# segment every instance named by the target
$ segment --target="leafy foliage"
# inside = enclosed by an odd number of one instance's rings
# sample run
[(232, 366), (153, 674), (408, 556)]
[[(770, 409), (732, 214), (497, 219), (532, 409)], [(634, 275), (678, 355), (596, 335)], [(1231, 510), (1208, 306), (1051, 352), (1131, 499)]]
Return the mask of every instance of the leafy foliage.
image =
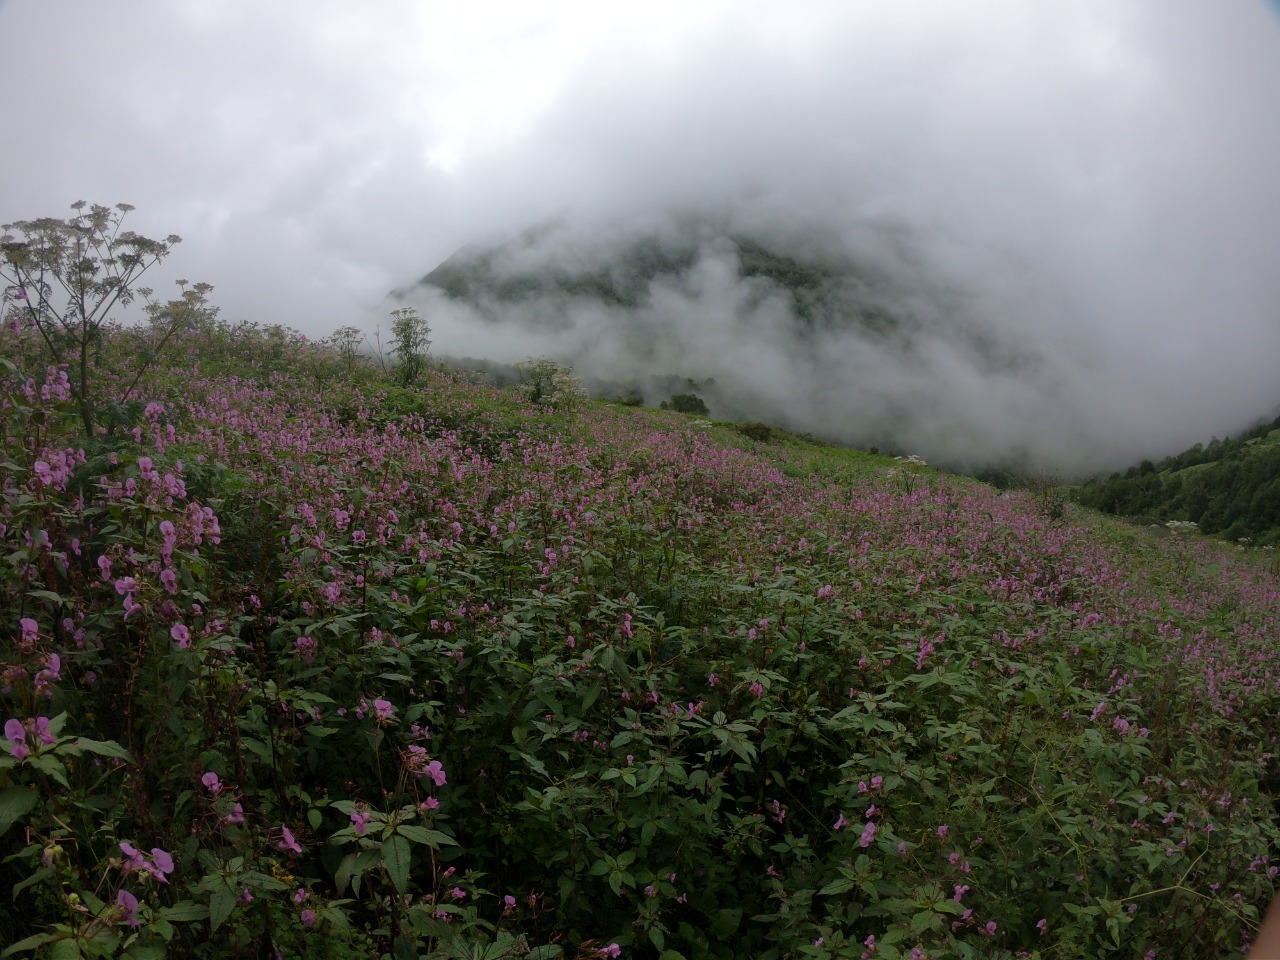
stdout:
[[(7, 956), (609, 957), (1061, 957), (1229, 954), (1245, 940), (1273, 886), (1277, 779), (1269, 746), (1280, 732), (1280, 595), (1274, 577), (1196, 538), (1156, 540), (1079, 514), (1052, 519), (1029, 498), (938, 475), (917, 459), (898, 462), (776, 436), (767, 461), (731, 446), (742, 434), (666, 414), (580, 403), (572, 420), (529, 400), (428, 370), (410, 391), (354, 360), (317, 381), (317, 349), (283, 330), (212, 326), (183, 339), (185, 354), (147, 376), (147, 402), (109, 448), (79, 447), (75, 398), (58, 369), (42, 371), (31, 329), (5, 335), (0, 427), (7, 467), (0, 488), (0, 620), (16, 639), (0, 662), (0, 878), (22, 910), (0, 915)], [(111, 331), (103, 349), (128, 349), (128, 332)]]

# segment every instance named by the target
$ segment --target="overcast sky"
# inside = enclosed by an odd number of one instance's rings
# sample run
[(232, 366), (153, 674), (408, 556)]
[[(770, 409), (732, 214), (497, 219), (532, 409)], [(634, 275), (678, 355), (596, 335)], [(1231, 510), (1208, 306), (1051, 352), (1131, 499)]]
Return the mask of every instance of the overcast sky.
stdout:
[(73, 200), (132, 203), (136, 230), (184, 236), (169, 274), (212, 283), (225, 318), (285, 323), (317, 336), (348, 322), (371, 326), (388, 290), (411, 282), (462, 245), (517, 230), (553, 215), (602, 225), (692, 207), (734, 206), (848, 233), (867, 223), (896, 224), (930, 240), (932, 258), (965, 277), (998, 315), (992, 322), (1087, 360), (1109, 404), (1135, 401), (1118, 437), (1126, 443), (1154, 429), (1169, 446), (1225, 432), (1280, 405), (1280, 14), (1265, 0), (842, 0), (651, 0), (645, 3), (412, 0), (0, 0), (0, 222), (63, 213)]

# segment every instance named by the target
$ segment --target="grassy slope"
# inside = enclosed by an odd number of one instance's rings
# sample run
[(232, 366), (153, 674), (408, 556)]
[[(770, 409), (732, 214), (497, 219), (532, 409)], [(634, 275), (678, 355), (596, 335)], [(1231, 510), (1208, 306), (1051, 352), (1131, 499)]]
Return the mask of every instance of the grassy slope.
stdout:
[[(31, 618), (37, 635), (11, 652), (6, 717), (66, 714), (67, 731), (127, 747), (134, 762), (102, 776), (70, 762), (67, 787), (18, 815), (4, 837), (8, 883), (35, 876), (50, 841), (61, 846), (34, 910), (2, 932), (88, 927), (63, 898), (102, 896), (94, 931), (159, 945), (166, 937), (216, 957), (268, 948), (351, 957), (399, 944), (407, 956), (488, 942), (495, 957), (541, 944), (542, 956), (590, 956), (616, 942), (630, 956), (844, 956), (876, 946), (877, 956), (1184, 956), (1229, 955), (1270, 893), (1277, 692), (1280, 601), (1274, 576), (1206, 543), (1162, 539), (1074, 510), (1063, 523), (1035, 499), (793, 438), (757, 445), (726, 426), (699, 427), (679, 415), (589, 404), (559, 414), (444, 376), (411, 391), (388, 388), (297, 345), (265, 355), (255, 336), (220, 332), (156, 378), (138, 431), (59, 468), (58, 400), (16, 390), (6, 411), (5, 623)], [(174, 851), (176, 870), (163, 888), (120, 862), (116, 841)], [(32, 760), (0, 759), (0, 806), (40, 780)], [(118, 887), (141, 900), (136, 934), (110, 904)], [(42, 691), (31, 678), (59, 652), (62, 678)], [(36, 744), (35, 758), (66, 762), (69, 743)], [(175, 523), (167, 556), (158, 547), (164, 520)]]

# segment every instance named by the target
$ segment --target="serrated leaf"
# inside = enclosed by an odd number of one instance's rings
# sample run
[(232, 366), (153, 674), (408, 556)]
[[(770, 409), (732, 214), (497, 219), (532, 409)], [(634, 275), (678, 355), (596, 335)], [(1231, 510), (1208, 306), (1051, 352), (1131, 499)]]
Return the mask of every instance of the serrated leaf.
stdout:
[(50, 933), (49, 932), (34, 935), (12, 945), (0, 953), (0, 957), (8, 957), (19, 952), (24, 952), (65, 937), (63, 933)]
[(409, 871), (411, 860), (411, 852), (408, 840), (399, 835), (393, 835), (384, 842), (382, 848), (382, 862), (395, 889), (403, 895), (407, 891)]
[(12, 887), (12, 893), (13, 902), (17, 902), (18, 894), (23, 890), (43, 881), (54, 875), (54, 870), (51, 868), (42, 868), (33, 874)]
[(226, 890), (216, 890), (211, 897), (209, 906), (210, 932), (216, 931), (229, 916), (235, 906), (235, 898), (231, 892)]
[(131, 948), (122, 956), (127, 960), (166, 960), (168, 951), (165, 946), (158, 944), (137, 946)]
[(209, 915), (209, 909), (207, 905), (193, 903), (189, 901), (183, 901), (169, 907), (162, 908), (157, 912), (157, 916), (166, 920), (178, 922), (190, 922), (208, 919)]
[(38, 800), (38, 793), (24, 786), (14, 785), (0, 793), (0, 837), (4, 834), (15, 822), (33, 809)]
[(845, 893), (853, 889), (854, 885), (853, 881), (847, 878), (840, 878), (829, 883), (819, 890), (819, 896), (831, 896)]
[(49, 755), (27, 757), (26, 764), (47, 774), (69, 790), (70, 786), (66, 778), (65, 767), (62, 762)]
[(106, 757), (120, 759), (131, 763), (133, 759), (125, 748), (113, 741), (99, 741), (77, 736), (61, 745), (61, 750), (75, 754), (87, 752)]
[(442, 832), (408, 824), (400, 824), (395, 829), (396, 834), (404, 837), (412, 842), (431, 846), (452, 845), (456, 847), (457, 843)]

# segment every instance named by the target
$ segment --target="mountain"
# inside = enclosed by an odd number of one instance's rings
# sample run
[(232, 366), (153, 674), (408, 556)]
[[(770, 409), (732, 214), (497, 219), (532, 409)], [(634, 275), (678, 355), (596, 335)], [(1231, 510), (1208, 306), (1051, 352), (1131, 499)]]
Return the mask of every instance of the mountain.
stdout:
[[(672, 380), (714, 381), (703, 394), (714, 415), (729, 419), (760, 419), (852, 444), (920, 452), (959, 466), (1038, 454), (1036, 429), (1006, 429), (1009, 412), (1051, 401), (1056, 382), (1039, 347), (993, 320), (963, 283), (930, 261), (902, 231), (873, 230), (856, 242), (812, 231), (749, 227), (724, 219), (688, 218), (660, 224), (589, 229), (565, 222), (546, 223), (500, 243), (463, 248), (410, 286), (392, 292), (393, 301), (425, 304), (442, 351), (509, 361), (520, 357), (500, 354), (507, 343), (554, 356), (615, 393), (635, 392), (651, 404), (667, 398), (661, 387)], [(988, 398), (970, 396), (980, 381), (1000, 385)], [(1010, 385), (1034, 402), (1006, 404)], [(983, 410), (989, 399), (1001, 409)]]

